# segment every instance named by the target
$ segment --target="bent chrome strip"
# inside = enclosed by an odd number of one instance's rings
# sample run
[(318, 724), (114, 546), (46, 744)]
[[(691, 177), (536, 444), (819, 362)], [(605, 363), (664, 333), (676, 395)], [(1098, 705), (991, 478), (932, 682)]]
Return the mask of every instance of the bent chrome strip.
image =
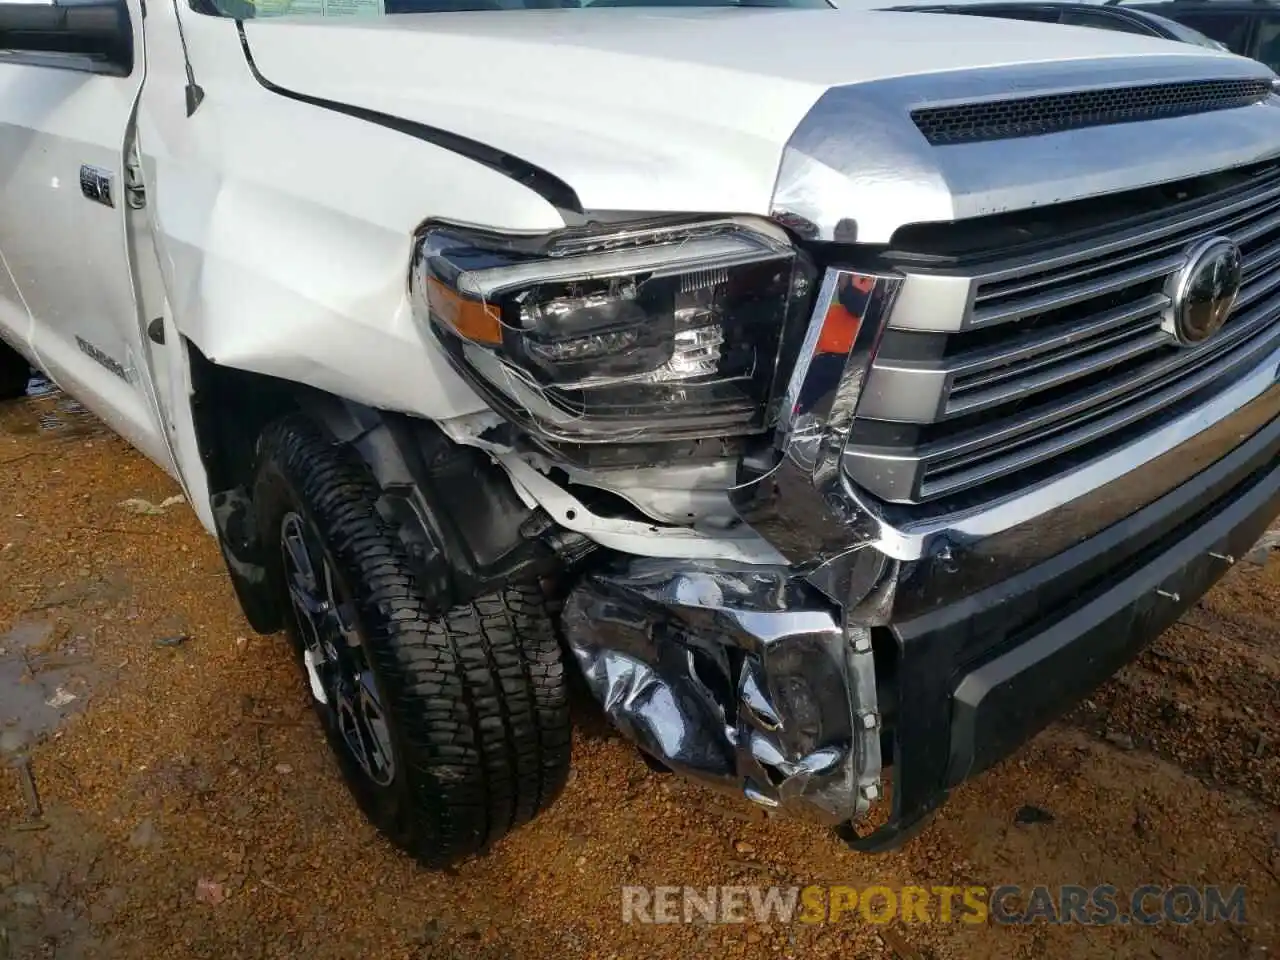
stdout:
[[(730, 497), (745, 520), (835, 602), (845, 604), (856, 581), (863, 584), (862, 595), (872, 587), (881, 570), (883, 557), (857, 557), (857, 552), (878, 537), (876, 520), (844, 494), (843, 455), (869, 363), (902, 284), (901, 277), (828, 270), (785, 396), (777, 433), (773, 464), (744, 466), (744, 473)], [(747, 470), (766, 467), (753, 477)]]

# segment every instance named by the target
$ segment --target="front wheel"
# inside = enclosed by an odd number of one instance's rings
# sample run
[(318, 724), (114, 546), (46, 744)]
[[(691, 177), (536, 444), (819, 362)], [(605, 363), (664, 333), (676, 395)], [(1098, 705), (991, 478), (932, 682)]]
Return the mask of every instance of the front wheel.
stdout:
[(377, 510), (378, 487), (362, 462), (305, 418), (294, 416), (270, 426), (260, 440), (254, 494), (256, 512), (274, 590), (291, 613), (287, 626), (327, 735), (349, 787), (370, 820), (395, 843), (428, 865), (441, 865), (484, 849), (552, 803), (567, 780), (570, 756), (569, 715), (561, 651), (537, 585), (511, 585), (491, 595), (447, 610), (424, 593), (397, 535)]

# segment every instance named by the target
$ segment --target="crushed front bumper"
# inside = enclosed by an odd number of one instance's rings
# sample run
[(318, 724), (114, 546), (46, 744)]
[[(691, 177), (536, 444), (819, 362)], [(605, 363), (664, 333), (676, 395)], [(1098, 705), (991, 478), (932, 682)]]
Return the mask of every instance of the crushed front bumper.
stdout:
[(569, 595), (562, 618), (565, 633), (592, 690), (616, 726), (659, 762), (700, 782), (832, 826), (864, 814), (880, 794), (880, 720), (876, 706), (875, 672), (869, 631), (850, 639), (841, 625), (839, 610), (786, 568), (753, 567), (722, 562), (683, 563), (638, 559), (586, 576)]
[[(1225, 392), (1135, 444), (1025, 494), (968, 514), (897, 525), (851, 487), (840, 464), (868, 355), (897, 290), (896, 280), (830, 270), (791, 384), (774, 454), (744, 465), (734, 501), (741, 515), (791, 562), (773, 567), (632, 559), (583, 579), (566, 605), (567, 635), (592, 688), (616, 723), (646, 751), (678, 771), (823, 823), (856, 822), (881, 795), (884, 769), (891, 766), (892, 808), (886, 824), (866, 838), (846, 827), (851, 843), (874, 850), (909, 834), (960, 781), (997, 761), (1071, 706), (1169, 626), (1257, 542), (1280, 510), (1280, 354), (1273, 355)], [(857, 283), (859, 313), (829, 310), (849, 283)]]

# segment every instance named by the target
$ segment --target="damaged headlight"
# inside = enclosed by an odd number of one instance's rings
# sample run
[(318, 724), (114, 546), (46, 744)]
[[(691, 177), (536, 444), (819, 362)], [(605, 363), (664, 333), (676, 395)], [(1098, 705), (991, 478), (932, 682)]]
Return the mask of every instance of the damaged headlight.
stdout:
[(651, 225), (602, 235), (567, 232), (536, 240), (502, 237), (445, 225), (428, 226), (418, 238), (412, 281), (416, 315), (433, 330), (462, 371), (502, 411), (550, 440), (585, 442), (651, 440), (740, 435), (766, 429), (775, 413), (784, 331), (803, 326), (787, 322), (806, 309), (816, 276), (812, 264), (778, 231), (765, 224), (726, 220), (680, 225)]

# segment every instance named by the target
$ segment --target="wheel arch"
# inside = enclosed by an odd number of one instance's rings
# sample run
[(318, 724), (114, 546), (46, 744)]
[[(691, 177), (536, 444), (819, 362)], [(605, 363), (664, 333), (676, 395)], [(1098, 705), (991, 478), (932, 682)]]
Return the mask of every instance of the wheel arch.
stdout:
[(352, 447), (381, 489), (380, 512), (395, 524), (409, 557), (429, 594), (460, 604), (515, 579), (554, 572), (565, 557), (575, 557), (591, 548), (586, 538), (559, 530), (543, 510), (529, 507), (516, 492), (505, 470), (479, 449), (455, 444), (429, 419), (379, 409), (301, 383), (218, 364), (189, 342), (192, 425), (205, 475), (214, 528), (244, 610), (254, 628), (266, 634), (281, 629), (284, 610), (269, 590), (265, 567), (269, 538), (255, 527), (251, 496), (260, 438), (269, 423), (298, 412), (317, 423), (335, 442)]

